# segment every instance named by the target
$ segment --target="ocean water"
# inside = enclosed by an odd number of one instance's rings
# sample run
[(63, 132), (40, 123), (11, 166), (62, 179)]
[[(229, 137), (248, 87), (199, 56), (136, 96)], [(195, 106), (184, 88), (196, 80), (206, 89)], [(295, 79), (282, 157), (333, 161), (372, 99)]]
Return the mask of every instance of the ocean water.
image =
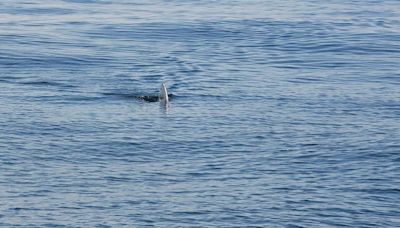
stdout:
[[(122, 0), (1, 0), (0, 9), (0, 227), (339, 227), (400, 227), (400, 2), (395, 0), (344, 1), (340, 0), (315, 1), (241, 0), (134, 1)], [(161, 82), (166, 82), (172, 97), (170, 107), (164, 108), (157, 102), (147, 102), (137, 98), (141, 96), (157, 95)]]

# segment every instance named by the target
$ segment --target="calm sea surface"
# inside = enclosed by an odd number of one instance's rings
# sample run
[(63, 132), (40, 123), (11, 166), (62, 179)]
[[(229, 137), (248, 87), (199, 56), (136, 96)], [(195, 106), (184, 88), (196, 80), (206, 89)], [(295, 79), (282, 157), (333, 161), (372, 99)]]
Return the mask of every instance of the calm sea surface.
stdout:
[[(0, 227), (311, 227), (400, 227), (400, 2), (393, 0), (342, 1), (214, 0), (133, 1), (123, 0), (1, 0), (0, 5)], [(165, 82), (173, 96), (170, 108), (160, 107), (159, 103), (140, 100), (138, 96), (157, 95), (161, 82)]]

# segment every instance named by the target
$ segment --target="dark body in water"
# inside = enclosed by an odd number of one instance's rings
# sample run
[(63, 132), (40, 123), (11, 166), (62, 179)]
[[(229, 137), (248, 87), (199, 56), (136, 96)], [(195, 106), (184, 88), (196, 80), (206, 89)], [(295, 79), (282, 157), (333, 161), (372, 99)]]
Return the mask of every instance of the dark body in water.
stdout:
[[(142, 100), (148, 102), (158, 102), (160, 99), (161, 98), (157, 95), (142, 95), (140, 96), (136, 96), (137, 99)], [(169, 101), (170, 99), (171, 101), (171, 99), (173, 96), (173, 94), (168, 94)]]

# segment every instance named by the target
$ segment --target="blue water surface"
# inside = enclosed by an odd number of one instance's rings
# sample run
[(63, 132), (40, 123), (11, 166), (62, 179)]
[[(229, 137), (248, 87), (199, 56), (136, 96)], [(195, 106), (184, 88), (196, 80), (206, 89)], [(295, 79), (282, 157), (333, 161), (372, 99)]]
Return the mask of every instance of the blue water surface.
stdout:
[[(1, 0), (0, 9), (0, 227), (330, 227), (400, 227), (400, 2), (396, 0), (342, 1), (220, 0), (152, 0), (146, 1), (132, 0)], [(145, 102), (137, 97), (157, 94), (161, 82), (166, 82), (172, 97), (170, 108), (164, 108), (157, 102)]]

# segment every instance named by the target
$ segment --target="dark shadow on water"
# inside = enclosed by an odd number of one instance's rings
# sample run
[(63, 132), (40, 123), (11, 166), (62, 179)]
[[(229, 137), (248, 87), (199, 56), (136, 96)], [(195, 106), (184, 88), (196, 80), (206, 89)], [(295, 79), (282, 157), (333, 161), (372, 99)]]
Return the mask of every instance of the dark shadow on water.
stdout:
[[(102, 93), (102, 95), (107, 96), (118, 97), (124, 99), (134, 99), (141, 100), (147, 102), (159, 102), (159, 95), (141, 95), (129, 93), (114, 93), (110, 92), (112, 93)], [(170, 100), (174, 98), (175, 96), (176, 95), (170, 94), (168, 96)]]

